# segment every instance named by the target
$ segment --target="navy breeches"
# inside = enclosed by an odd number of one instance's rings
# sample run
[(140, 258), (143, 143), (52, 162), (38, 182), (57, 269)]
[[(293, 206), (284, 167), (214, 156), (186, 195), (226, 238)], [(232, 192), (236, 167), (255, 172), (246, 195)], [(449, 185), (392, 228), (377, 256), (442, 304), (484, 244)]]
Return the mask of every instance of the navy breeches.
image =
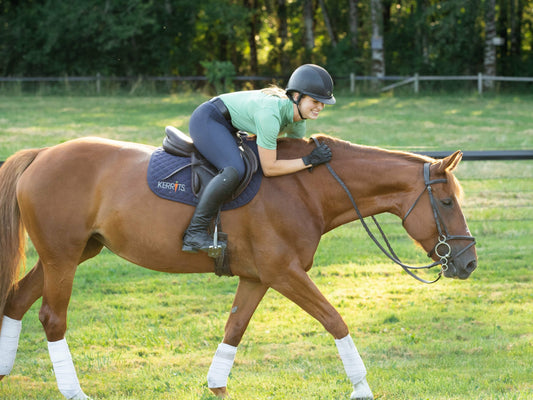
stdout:
[(201, 154), (219, 170), (229, 166), (234, 167), (237, 171), (241, 180), (244, 176), (245, 168), (242, 158), (235, 139), (235, 133), (237, 130), (227, 121), (215, 105), (209, 102), (205, 102), (198, 107), (191, 116), (189, 124), (189, 133), (193, 141), (195, 146)]

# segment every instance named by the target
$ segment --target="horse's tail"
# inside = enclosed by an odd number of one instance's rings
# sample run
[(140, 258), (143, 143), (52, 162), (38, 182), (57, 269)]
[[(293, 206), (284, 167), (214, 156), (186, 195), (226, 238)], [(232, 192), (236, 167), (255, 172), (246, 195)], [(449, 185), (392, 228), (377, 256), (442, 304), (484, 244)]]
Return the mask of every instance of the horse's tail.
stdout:
[(0, 327), (4, 309), (10, 289), (15, 285), (19, 278), (20, 268), (24, 263), (25, 259), (25, 230), (20, 215), (20, 210), (17, 202), (16, 193), (16, 189), (17, 183), (20, 177), (26, 169), (33, 161), (42, 149), (30, 149), (20, 151), (9, 158), (0, 168)]

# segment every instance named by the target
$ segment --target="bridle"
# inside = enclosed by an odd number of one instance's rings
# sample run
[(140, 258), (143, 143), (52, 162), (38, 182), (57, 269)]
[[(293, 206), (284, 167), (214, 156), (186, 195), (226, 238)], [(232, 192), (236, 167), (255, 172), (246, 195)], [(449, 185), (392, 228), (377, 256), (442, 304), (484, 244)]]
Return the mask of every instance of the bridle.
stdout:
[[(476, 243), (474, 236), (462, 235), (450, 235), (439, 210), (439, 208), (435, 199), (431, 185), (439, 183), (447, 183), (447, 179), (430, 179), (430, 163), (425, 163), (423, 170), (425, 187), (402, 219), (402, 225), (404, 225), (406, 220), (420, 200), (420, 199), (426, 190), (429, 196), (434, 218), (439, 236), (438, 242), (435, 246), (427, 255), (430, 257), (435, 254), (440, 258), (441, 272), (447, 271), (448, 267), (448, 262), (453, 260), (461, 255)], [(469, 240), (472, 242), (454, 255), (451, 254), (451, 247), (448, 242), (452, 240)], [(445, 251), (439, 250), (440, 247), (444, 248)]]
[[(430, 163), (425, 163), (423, 168), (424, 182), (425, 187), (402, 219), (402, 225), (404, 225), (406, 220), (418, 203), (425, 192), (428, 192), (429, 198), (438, 232), (439, 238), (434, 248), (428, 254), (428, 258), (435, 254), (441, 259), (428, 265), (416, 267), (405, 264), (401, 261), (392, 248), (390, 243), (380, 225), (375, 217), (371, 216), (372, 220), (379, 231), (388, 249), (383, 246), (371, 231), (365, 221), (349, 189), (328, 162), (325, 164), (329, 171), (341, 186), (347, 194), (358, 216), (361, 223), (369, 236), (377, 246), (387, 257), (400, 266), (411, 276), (421, 282), (429, 284), (437, 282), (441, 277), (444, 272), (448, 270), (450, 261), (451, 262), (476, 244), (474, 236), (460, 235), (450, 235), (442, 217), (433, 194), (432, 185), (440, 183), (447, 183), (447, 179), (430, 180)], [(432, 268), (441, 264), (441, 268), (436, 279), (432, 281), (428, 281), (421, 278), (412, 271)], [(452, 240), (469, 240), (472, 242), (454, 255), (452, 255), (452, 249), (448, 242)], [(318, 140), (313, 137), (313, 139), (318, 146)]]

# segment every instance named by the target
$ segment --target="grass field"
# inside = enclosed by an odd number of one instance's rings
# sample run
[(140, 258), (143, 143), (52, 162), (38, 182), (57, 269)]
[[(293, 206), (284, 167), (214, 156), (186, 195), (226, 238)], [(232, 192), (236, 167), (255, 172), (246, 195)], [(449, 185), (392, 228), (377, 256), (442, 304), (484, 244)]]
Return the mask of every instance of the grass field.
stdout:
[[(533, 283), (531, 238), (533, 234), (533, 164), (529, 161), (501, 162), (462, 162), (457, 173), (465, 191), (464, 211), (477, 244), (479, 267), (468, 281), (443, 280), (429, 286), (414, 281), (379, 253), (356, 221), (323, 236), (310, 275), (346, 321), (368, 369), (368, 380), (377, 398), (390, 400), (499, 399), (525, 400), (533, 398)], [(134, 266), (104, 250), (101, 255), (79, 266), (69, 312), (67, 336), (84, 392), (96, 399), (213, 399), (204, 380), (223, 331), (238, 279), (212, 275), (173, 275), (153, 272)], [(452, 95), (436, 97), (340, 97), (336, 106), (327, 108), (319, 120), (309, 124), (309, 131), (326, 133), (358, 143), (405, 150), (454, 150), (533, 149), (533, 96), (484, 98)], [(332, 339), (316, 321), (272, 290), (259, 307), (241, 343), (228, 385), (233, 399), (348, 399), (351, 389)], [(195, 95), (144, 98), (122, 97), (0, 97), (0, 161), (21, 148), (48, 146), (76, 137), (93, 135), (160, 145), (165, 125), (172, 124), (186, 131), (189, 114), (205, 97)], [(25, 317), (18, 355), (11, 375), (0, 382), (0, 399), (60, 399), (47, 350), (45, 336), (38, 319), (39, 300)], [(400, 256), (407, 262), (425, 262), (425, 255), (411, 243), (397, 218), (385, 215), (380, 217)], [(37, 259), (33, 248), (28, 248), (29, 266)]]

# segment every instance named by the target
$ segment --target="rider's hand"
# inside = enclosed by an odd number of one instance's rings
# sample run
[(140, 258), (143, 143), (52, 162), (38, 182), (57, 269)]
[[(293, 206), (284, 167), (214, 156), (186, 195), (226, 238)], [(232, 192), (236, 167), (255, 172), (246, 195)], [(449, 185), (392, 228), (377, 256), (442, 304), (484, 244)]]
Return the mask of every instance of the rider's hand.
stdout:
[(311, 165), (311, 167), (315, 167), (319, 165), (331, 161), (332, 155), (330, 148), (325, 144), (321, 144), (314, 149), (310, 154), (302, 158), (303, 161), (306, 166)]

